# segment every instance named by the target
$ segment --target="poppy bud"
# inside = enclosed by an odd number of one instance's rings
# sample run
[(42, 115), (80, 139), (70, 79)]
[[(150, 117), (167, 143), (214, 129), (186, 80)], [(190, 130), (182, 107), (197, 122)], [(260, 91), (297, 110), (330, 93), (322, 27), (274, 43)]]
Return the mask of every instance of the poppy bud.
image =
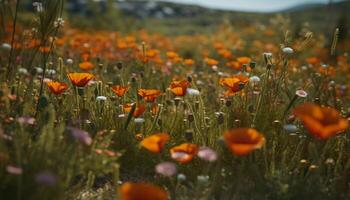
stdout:
[(209, 117), (205, 117), (204, 119), (206, 124), (210, 124), (210, 118)]
[(185, 133), (185, 138), (188, 142), (192, 142), (193, 140), (193, 131), (191, 130), (186, 130)]
[(223, 113), (219, 112), (218, 112), (216, 113), (215, 113), (217, 117), (217, 122), (219, 125), (224, 123), (224, 117)]
[(319, 104), (320, 104), (320, 98), (316, 97), (315, 99), (314, 97), (314, 103)]
[(254, 107), (251, 103), (248, 107), (248, 112), (253, 113), (254, 111)]
[(175, 105), (176, 107), (180, 104), (181, 98), (176, 97), (178, 98), (174, 98)]
[(256, 67), (256, 62), (253, 62), (253, 61), (249, 63), (250, 68), (253, 69)]
[(192, 113), (191, 113), (189, 114), (188, 114), (187, 118), (190, 123), (194, 121), (194, 117)]
[(117, 63), (117, 67), (120, 71), (123, 67), (123, 64), (120, 62)]
[(136, 82), (136, 77), (133, 76), (131, 79), (131, 82), (134, 83)]
[(221, 104), (225, 104), (225, 99), (221, 98), (220, 101)]
[(188, 76), (187, 77), (187, 81), (191, 83), (192, 81), (193, 80), (191, 75), (190, 75)]
[(244, 64), (242, 65), (243, 71), (247, 71), (248, 64)]
[(240, 127), (241, 125), (241, 120), (237, 119), (234, 121), (235, 128), (236, 127)]
[(162, 120), (160, 119), (158, 119), (157, 124), (160, 126), (162, 126)]
[(142, 72), (140, 72), (140, 78), (144, 78), (144, 73)]
[(195, 109), (198, 110), (199, 110), (199, 105), (200, 105), (199, 101), (195, 101)]
[(229, 107), (232, 105), (232, 100), (231, 99), (227, 99), (225, 103), (226, 106)]
[(273, 123), (274, 128), (278, 129), (279, 128), (281, 127), (281, 122), (278, 120), (274, 120)]

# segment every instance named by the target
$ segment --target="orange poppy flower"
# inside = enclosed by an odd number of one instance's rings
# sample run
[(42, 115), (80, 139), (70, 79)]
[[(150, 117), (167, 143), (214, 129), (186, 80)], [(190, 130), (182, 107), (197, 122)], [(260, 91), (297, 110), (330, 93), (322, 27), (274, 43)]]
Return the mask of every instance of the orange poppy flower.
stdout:
[(47, 85), (50, 91), (55, 94), (60, 94), (64, 92), (68, 87), (69, 86), (65, 83), (61, 82), (50, 81), (46, 83), (48, 84)]
[(150, 102), (154, 102), (157, 97), (161, 95), (161, 92), (159, 90), (153, 89), (139, 89), (138, 91), (138, 95), (139, 95), (144, 98), (145, 101)]
[(260, 134), (257, 130), (250, 128), (238, 128), (236, 129), (230, 130), (225, 132), (224, 134), (224, 138), (225, 142), (232, 152), (233, 153), (238, 156), (242, 156), (247, 154), (256, 149), (260, 148), (265, 144), (265, 140), (264, 136)]
[(207, 65), (212, 66), (217, 65), (219, 62), (217, 60), (209, 58), (206, 58), (205, 61)]
[(300, 119), (311, 134), (320, 139), (325, 139), (335, 135), (343, 131), (348, 128), (349, 124), (347, 119), (341, 117), (338, 111), (332, 108), (321, 107), (318, 105), (310, 103), (306, 103), (301, 105), (300, 105), (294, 109), (293, 114)]
[(228, 93), (232, 94), (232, 95), (237, 92), (243, 89), (244, 86), (249, 82), (249, 78), (243, 75), (234, 75), (234, 76), (227, 78), (221, 78), (219, 82), (221, 85), (227, 87), (229, 89)]
[(146, 51), (146, 55), (148, 58), (152, 58), (156, 57), (159, 53), (159, 51), (154, 49), (151, 49)]
[(316, 65), (321, 62), (320, 61), (317, 57), (310, 57), (306, 59), (306, 61), (308, 64), (315, 65)]
[(83, 53), (81, 55), (82, 60), (85, 62), (89, 60), (91, 58), (91, 54), (87, 52)]
[[(136, 107), (136, 108), (133, 114), (134, 117), (139, 117), (146, 109), (145, 105), (142, 104), (138, 104)], [(125, 112), (129, 113), (131, 111), (132, 105), (133, 104), (127, 104), (123, 105), (123, 108)]]
[(249, 64), (251, 61), (252, 60), (248, 57), (240, 57), (238, 58), (237, 59), (237, 63), (238, 61), (241, 65), (245, 64)]
[(179, 56), (178, 55), (176, 52), (169, 51), (171, 52), (167, 52), (166, 54), (168, 58), (169, 59), (173, 59)]
[(191, 83), (186, 80), (181, 80), (183, 81), (173, 81), (170, 86), (171, 92), (177, 96), (183, 96), (185, 95), (190, 84)]
[(242, 66), (239, 62), (235, 61), (229, 61), (231, 62), (227, 62), (226, 65), (227, 66), (233, 69), (238, 70), (242, 69)]
[(140, 144), (142, 146), (148, 150), (154, 153), (160, 153), (166, 143), (169, 139), (170, 138), (169, 134), (165, 133), (159, 133), (147, 137), (142, 140)]
[(165, 190), (164, 190), (160, 187), (147, 183), (137, 183), (125, 182), (127, 183), (122, 184), (118, 191), (119, 195), (120, 195), (121, 199), (126, 200), (168, 200), (168, 196)]
[(116, 86), (112, 86), (112, 88), (111, 88), (114, 93), (118, 96), (121, 97), (129, 90), (129, 86), (125, 86), (115, 85)]
[(90, 70), (94, 68), (94, 67), (93, 63), (89, 62), (90, 61), (86, 61), (84, 62), (83, 62), (79, 64), (79, 68), (83, 70)]
[(40, 48), (39, 46), (39, 51), (42, 53), (49, 53), (50, 51), (50, 47), (48, 46), (41, 46)]
[(219, 55), (227, 59), (231, 58), (232, 56), (232, 52), (230, 50), (224, 49), (220, 49), (218, 52)]
[(189, 66), (193, 66), (195, 63), (196, 62), (192, 59), (186, 59), (182, 62), (186, 65)]
[(198, 146), (195, 144), (188, 143), (184, 143), (182, 144), (174, 147), (170, 149), (170, 153), (172, 158), (180, 163), (185, 164), (191, 161), (198, 151)]
[(89, 73), (70, 73), (69, 72), (68, 77), (72, 83), (74, 85), (78, 87), (82, 87), (86, 86), (88, 82), (94, 78), (94, 75)]

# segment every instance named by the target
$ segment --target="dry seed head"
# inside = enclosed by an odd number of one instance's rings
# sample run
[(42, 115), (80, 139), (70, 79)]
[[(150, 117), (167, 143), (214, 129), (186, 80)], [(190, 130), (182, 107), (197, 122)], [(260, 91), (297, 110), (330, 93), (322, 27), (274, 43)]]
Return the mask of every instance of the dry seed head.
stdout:
[(241, 120), (237, 119), (234, 120), (235, 127), (240, 127), (241, 125)]
[(312, 171), (318, 168), (318, 166), (312, 164), (311, 166), (310, 164), (309, 170)]
[(189, 113), (187, 117), (187, 118), (190, 123), (194, 121), (194, 115), (191, 113)]
[(232, 105), (232, 100), (231, 99), (227, 99), (225, 103), (226, 106), (229, 107)]
[(178, 106), (180, 104), (181, 100), (181, 98), (177, 97), (175, 99), (174, 97), (175, 106)]
[(303, 159), (299, 161), (301, 162), (299, 163), (303, 164), (307, 164), (309, 162), (305, 159)]
[(279, 120), (274, 120), (273, 122), (273, 126), (276, 128), (280, 128), (282, 124), (281, 123)]
[(329, 165), (333, 165), (335, 162), (333, 158), (327, 158), (325, 162), (325, 164)]

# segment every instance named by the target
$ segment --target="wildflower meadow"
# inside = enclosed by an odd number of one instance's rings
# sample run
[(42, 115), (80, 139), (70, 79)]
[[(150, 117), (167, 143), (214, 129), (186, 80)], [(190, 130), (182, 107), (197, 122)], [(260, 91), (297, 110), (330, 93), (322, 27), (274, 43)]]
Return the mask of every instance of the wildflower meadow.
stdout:
[[(98, 199), (143, 200), (207, 200), (273, 199), (280, 200), (308, 199), (350, 199), (350, 35), (345, 23), (338, 24), (331, 20), (316, 19), (299, 14), (299, 18), (282, 13), (250, 15), (244, 14), (236, 18), (228, 14), (215, 15), (206, 10), (208, 19), (204, 17), (153, 17), (141, 18), (126, 14), (111, 6), (114, 1), (92, 1), (79, 7), (82, 11), (73, 11), (72, 1), (56, 0), (27, 1), (23, 0), (0, 0), (0, 200)], [(171, 15), (168, 6), (165, 14)], [(141, 11), (129, 11), (139, 15)], [(350, 6), (346, 1), (343, 6)], [(329, 22), (326, 26), (318, 25)]]

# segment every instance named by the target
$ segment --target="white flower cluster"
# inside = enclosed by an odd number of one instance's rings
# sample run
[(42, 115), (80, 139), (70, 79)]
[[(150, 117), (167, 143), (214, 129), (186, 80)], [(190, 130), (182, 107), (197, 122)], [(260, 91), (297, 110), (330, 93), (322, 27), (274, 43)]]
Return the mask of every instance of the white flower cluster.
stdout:
[(59, 28), (59, 27), (63, 27), (65, 22), (63, 19), (64, 18), (57, 18), (54, 23), (54, 27)]
[(33, 7), (35, 8), (36, 12), (40, 13), (44, 11), (44, 10), (43, 6), (41, 2), (33, 2)]

